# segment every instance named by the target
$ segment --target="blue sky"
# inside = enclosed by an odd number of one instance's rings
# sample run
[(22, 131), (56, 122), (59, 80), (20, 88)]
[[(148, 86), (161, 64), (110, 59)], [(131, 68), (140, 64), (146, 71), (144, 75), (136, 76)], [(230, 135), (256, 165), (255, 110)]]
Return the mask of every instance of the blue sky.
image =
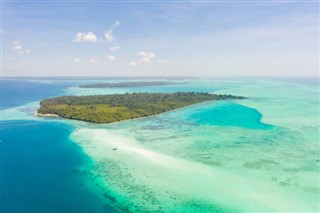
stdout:
[(2, 28), (3, 76), (129, 76), (194, 75), (213, 76), (217, 75), (232, 76), (296, 76), (304, 75), (315, 76), (319, 74), (319, 3), (315, 1), (290, 2), (286, 1), (206, 2), (169, 1), (165, 2), (133, 2), (57, 1), (3, 1), (2, 6)]

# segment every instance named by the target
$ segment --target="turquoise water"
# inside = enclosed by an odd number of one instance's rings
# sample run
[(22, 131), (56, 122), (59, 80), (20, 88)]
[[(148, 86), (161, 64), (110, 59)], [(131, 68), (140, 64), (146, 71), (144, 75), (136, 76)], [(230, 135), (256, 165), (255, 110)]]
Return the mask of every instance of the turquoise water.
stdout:
[(236, 126), (245, 128), (260, 129), (268, 129), (273, 126), (261, 123), (262, 115), (256, 110), (252, 108), (243, 106), (232, 102), (221, 102), (211, 106), (204, 108), (202, 108), (196, 112), (190, 115), (189, 119), (193, 122), (203, 125), (229, 126)]
[[(43, 94), (27, 100), (22, 96), (10, 96), (11, 100), (17, 99), (15, 103), (3, 107), (2, 148), (5, 158), (3, 162), (4, 173), (3, 178), (9, 184), (1, 190), (7, 194), (3, 207), (9, 211), (41, 212), (45, 211), (60, 212), (66, 211), (99, 212), (103, 211), (138, 212), (144, 211), (157, 212), (319, 212), (320, 187), (319, 176), (320, 161), (319, 134), (319, 83), (313, 79), (254, 79), (234, 78), (232, 79), (204, 79), (180, 80), (183, 84), (159, 87), (96, 89), (82, 89), (75, 87), (85, 82), (94, 82), (98, 80), (49, 79), (23, 82), (22, 86), (28, 84), (28, 88), (49, 86), (52, 90), (51, 96), (62, 95), (105, 94), (146, 91), (155, 92), (195, 91), (239, 95), (249, 98), (244, 100), (212, 102), (202, 103), (147, 118), (101, 125), (55, 119), (36, 118), (30, 113), (37, 108), (37, 101)], [(111, 82), (126, 81), (125, 79), (104, 79)]]

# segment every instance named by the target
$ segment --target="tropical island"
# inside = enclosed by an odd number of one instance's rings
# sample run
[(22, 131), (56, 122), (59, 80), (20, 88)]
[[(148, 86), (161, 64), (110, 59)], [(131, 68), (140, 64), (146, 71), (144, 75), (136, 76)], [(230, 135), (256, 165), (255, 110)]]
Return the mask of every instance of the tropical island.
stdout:
[(108, 123), (154, 115), (190, 105), (207, 101), (233, 99), (243, 99), (245, 97), (229, 95), (221, 95), (205, 93), (185, 92), (178, 92), (176, 93), (134, 93), (107, 95), (77, 96), (64, 96), (47, 99), (40, 102), (40, 107), (38, 110), (38, 115), (56, 115), (63, 118), (72, 119), (96, 123)]
[(161, 86), (177, 84), (179, 83), (171, 82), (120, 82), (118, 83), (97, 83), (80, 85), (79, 87), (82, 88), (107, 88), (124, 87), (137, 87), (154, 86)]

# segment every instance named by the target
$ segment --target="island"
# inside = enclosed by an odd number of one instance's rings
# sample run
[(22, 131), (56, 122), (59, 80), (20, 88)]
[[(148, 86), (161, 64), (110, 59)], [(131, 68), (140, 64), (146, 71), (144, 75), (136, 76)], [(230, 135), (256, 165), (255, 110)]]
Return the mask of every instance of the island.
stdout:
[(137, 87), (154, 86), (161, 86), (177, 84), (179, 83), (171, 82), (120, 82), (118, 83), (97, 83), (80, 85), (79, 87), (82, 88), (107, 88), (124, 87)]
[(47, 99), (40, 102), (40, 107), (38, 110), (38, 115), (57, 115), (63, 118), (72, 119), (96, 123), (108, 123), (154, 115), (190, 105), (207, 101), (234, 99), (244, 99), (244, 97), (239, 96), (189, 92), (179, 92), (175, 93), (129, 93), (125, 94), (103, 95), (79, 96), (64, 96)]

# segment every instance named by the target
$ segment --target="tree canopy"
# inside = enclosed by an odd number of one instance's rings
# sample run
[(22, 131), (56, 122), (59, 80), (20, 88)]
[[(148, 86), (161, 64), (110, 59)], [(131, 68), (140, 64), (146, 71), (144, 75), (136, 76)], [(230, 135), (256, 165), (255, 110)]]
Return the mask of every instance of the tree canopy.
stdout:
[(55, 114), (64, 118), (73, 119), (97, 123), (107, 123), (153, 115), (179, 108), (190, 105), (206, 101), (233, 99), (243, 99), (244, 97), (228, 95), (220, 95), (205, 93), (183, 92), (178, 92), (176, 93), (134, 93), (107, 95), (77, 96), (63, 96), (44, 100), (40, 102), (40, 108), (38, 109), (38, 113), (43, 114)]

